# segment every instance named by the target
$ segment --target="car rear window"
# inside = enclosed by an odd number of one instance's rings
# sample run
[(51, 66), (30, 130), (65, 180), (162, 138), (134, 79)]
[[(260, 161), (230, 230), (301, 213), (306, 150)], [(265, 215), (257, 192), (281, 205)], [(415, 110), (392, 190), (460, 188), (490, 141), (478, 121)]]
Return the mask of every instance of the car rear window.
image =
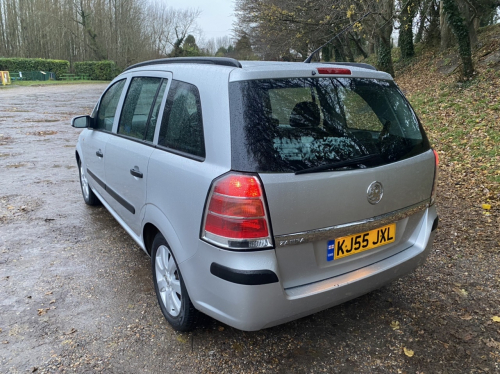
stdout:
[(354, 78), (326, 78), (322, 77), (242, 81), (230, 83), (230, 101), (232, 152), (232, 169), (253, 172), (294, 172), (362, 157), (362, 165), (355, 164), (347, 167), (374, 167), (401, 160), (423, 152), (429, 149), (429, 144), (424, 132), (413, 110), (396, 85), (390, 81)]

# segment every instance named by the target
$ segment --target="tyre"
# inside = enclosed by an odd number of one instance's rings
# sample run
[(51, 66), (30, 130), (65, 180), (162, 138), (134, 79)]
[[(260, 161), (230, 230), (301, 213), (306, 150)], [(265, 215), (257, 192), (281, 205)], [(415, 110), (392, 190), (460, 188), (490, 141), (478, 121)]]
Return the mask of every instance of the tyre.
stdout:
[(151, 256), (151, 260), (153, 279), (155, 290), (160, 307), (164, 316), (174, 329), (181, 332), (191, 331), (195, 326), (198, 312), (192, 304), (190, 299), (181, 274), (179, 270), (175, 259), (165, 239), (159, 232), (153, 242), (153, 246)]
[(83, 198), (86, 204), (92, 206), (101, 205), (100, 201), (89, 186), (88, 181), (86, 177), (86, 174), (81, 161), (78, 162), (80, 182)]

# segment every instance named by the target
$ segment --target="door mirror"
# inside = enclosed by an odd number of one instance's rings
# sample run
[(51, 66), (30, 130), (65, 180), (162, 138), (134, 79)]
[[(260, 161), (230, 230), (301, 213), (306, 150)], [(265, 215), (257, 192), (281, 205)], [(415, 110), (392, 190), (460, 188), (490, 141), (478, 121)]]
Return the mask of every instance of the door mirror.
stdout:
[(91, 127), (92, 119), (90, 116), (86, 115), (87, 116), (79, 116), (72, 119), (72, 127), (79, 128), (86, 128)]

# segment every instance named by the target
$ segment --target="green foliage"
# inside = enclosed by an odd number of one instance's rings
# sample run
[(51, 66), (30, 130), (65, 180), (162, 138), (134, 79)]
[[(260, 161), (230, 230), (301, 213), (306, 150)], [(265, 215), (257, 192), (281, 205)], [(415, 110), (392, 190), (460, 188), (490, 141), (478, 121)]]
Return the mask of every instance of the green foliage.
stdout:
[(70, 65), (69, 61), (63, 60), (55, 60), (35, 58), (0, 58), (0, 70), (5, 71), (10, 71), (14, 72), (23, 71), (38, 71), (51, 72), (55, 73), (57, 79), (63, 74), (68, 73)]
[(108, 81), (113, 79), (119, 72), (116, 65), (113, 61), (86, 61), (82, 62), (75, 62), (73, 65), (74, 70), (76, 75), (84, 75), (88, 76), (92, 80), (104, 80)]
[(199, 48), (193, 35), (192, 36), (191, 34), (186, 37), (182, 46), (182, 56), (193, 57), (202, 55), (202, 54)]
[(237, 41), (235, 46), (234, 48), (235, 58), (242, 60), (252, 60), (256, 59), (256, 57), (253, 52), (251, 42), (248, 36), (246, 35), (242, 35)]
[(228, 52), (228, 51), (229, 50), (224, 47), (220, 47), (217, 51), (215, 55), (217, 57), (223, 57), (227, 56)]

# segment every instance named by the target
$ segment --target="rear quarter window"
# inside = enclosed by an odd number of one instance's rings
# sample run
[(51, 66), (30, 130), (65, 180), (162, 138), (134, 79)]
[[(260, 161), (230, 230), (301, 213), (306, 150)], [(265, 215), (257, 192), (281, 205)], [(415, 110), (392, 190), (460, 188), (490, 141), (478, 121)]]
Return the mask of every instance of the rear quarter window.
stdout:
[(205, 158), (205, 146), (204, 141), (202, 116), (200, 98), (198, 89), (194, 85), (179, 81), (173, 80), (168, 95), (159, 136), (158, 144), (166, 149), (201, 158)]

